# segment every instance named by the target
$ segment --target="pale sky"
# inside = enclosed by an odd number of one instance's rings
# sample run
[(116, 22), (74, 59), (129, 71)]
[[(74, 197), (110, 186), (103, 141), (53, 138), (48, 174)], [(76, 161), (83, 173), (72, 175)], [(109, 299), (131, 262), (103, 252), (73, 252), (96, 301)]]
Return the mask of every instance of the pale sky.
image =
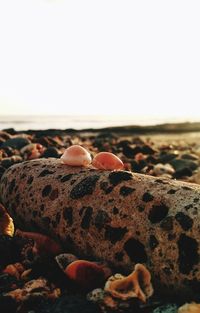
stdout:
[(60, 0), (0, 0), (0, 115), (8, 114), (110, 114), (136, 116), (156, 116), (196, 118), (200, 118), (200, 1), (152, 0), (143, 1), (109, 0), (79, 0), (64, 1)]

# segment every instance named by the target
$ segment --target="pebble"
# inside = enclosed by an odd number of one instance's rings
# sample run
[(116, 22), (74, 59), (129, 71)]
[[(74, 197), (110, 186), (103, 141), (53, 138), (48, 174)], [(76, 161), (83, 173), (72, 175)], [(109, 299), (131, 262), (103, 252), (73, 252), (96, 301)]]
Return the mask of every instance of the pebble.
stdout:
[(161, 306), (155, 309), (154, 309), (152, 313), (177, 313), (178, 306), (175, 304), (168, 304)]
[(175, 170), (176, 171), (181, 171), (185, 169), (190, 169), (192, 171), (196, 169), (197, 169), (198, 165), (198, 163), (192, 160), (188, 159), (173, 159), (173, 160), (169, 162), (173, 167)]
[(77, 260), (78, 260), (76, 256), (72, 254), (66, 253), (62, 253), (64, 254), (60, 254), (55, 257), (55, 259), (60, 268), (64, 271), (67, 266), (71, 263)]
[(17, 137), (19, 136), (11, 138), (10, 138), (3, 143), (2, 144), (2, 148), (6, 147), (10, 147), (15, 149), (19, 149), (18, 150), (27, 145), (31, 143), (31, 142), (28, 138), (24, 137)]
[(5, 157), (13, 156), (13, 155), (15, 151), (10, 147), (6, 147), (2, 148), (1, 146), (1, 151), (5, 153)]
[(46, 149), (41, 156), (42, 157), (47, 158), (52, 157), (56, 158), (60, 158), (61, 154), (59, 150), (55, 147), (50, 147)]
[(125, 145), (123, 148), (123, 154), (128, 158), (134, 158), (135, 155), (139, 153), (143, 152), (141, 147), (139, 146), (135, 146)]
[(22, 160), (23, 160), (21, 156), (15, 155), (14, 156), (6, 158), (4, 158), (1, 162), (1, 166), (2, 166), (7, 169), (8, 168), (13, 165), (17, 163), (22, 162)]
[(5, 141), (11, 138), (11, 135), (8, 133), (4, 131), (0, 131), (0, 136), (3, 140), (4, 138), (4, 142)]
[(154, 149), (149, 145), (143, 145), (141, 149), (141, 152), (144, 154), (151, 155), (155, 153), (157, 151)]
[(168, 153), (164, 152), (166, 153), (161, 153), (159, 156), (159, 161), (160, 163), (164, 163), (164, 164), (169, 162), (176, 158), (177, 158), (178, 154), (173, 152), (174, 153)]
[(190, 153), (190, 154), (185, 153), (187, 154), (182, 154), (181, 158), (183, 159), (190, 160), (198, 161), (199, 159), (199, 157), (197, 155), (193, 154)]
[(173, 175), (175, 172), (174, 168), (169, 164), (167, 163), (168, 164), (163, 164), (159, 163), (155, 165), (154, 164), (153, 173), (156, 176), (163, 176), (165, 174)]

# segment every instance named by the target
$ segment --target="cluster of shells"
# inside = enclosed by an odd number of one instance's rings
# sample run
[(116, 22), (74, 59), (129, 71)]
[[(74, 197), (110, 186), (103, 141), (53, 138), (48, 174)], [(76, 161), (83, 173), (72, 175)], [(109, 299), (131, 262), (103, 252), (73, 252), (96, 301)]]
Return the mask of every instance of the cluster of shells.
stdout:
[(92, 165), (94, 168), (104, 170), (120, 170), (124, 169), (124, 165), (122, 161), (115, 155), (113, 153), (107, 152), (101, 152), (95, 155), (96, 156), (92, 159), (91, 155), (86, 149), (79, 145), (72, 145), (65, 150), (63, 156), (62, 154), (61, 159), (62, 163), (71, 166), (87, 166)]

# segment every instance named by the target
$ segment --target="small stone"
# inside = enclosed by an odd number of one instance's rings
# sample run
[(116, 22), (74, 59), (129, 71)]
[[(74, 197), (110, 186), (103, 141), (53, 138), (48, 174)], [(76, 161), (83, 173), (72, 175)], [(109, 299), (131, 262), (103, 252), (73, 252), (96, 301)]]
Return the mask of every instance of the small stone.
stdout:
[(155, 165), (153, 169), (153, 173), (157, 176), (163, 176), (161, 175), (166, 174), (173, 175), (175, 171), (173, 167), (170, 164), (166, 163), (168, 164), (163, 164), (159, 163)]
[(134, 157), (137, 153), (141, 153), (142, 152), (142, 148), (138, 146), (125, 145), (123, 148), (123, 154), (128, 158), (134, 158)]
[(168, 163), (177, 157), (179, 155), (176, 153), (161, 153), (159, 157), (159, 162), (164, 164)]
[(63, 312), (70, 313), (75, 313), (79, 312), (84, 313), (102, 313), (102, 311), (98, 305), (99, 304), (94, 303), (91, 301), (87, 300), (85, 296), (81, 295), (66, 295), (64, 294), (56, 300), (52, 307), (52, 310), (49, 312), (61, 313), (65, 313)]
[(6, 147), (2, 148), (1, 146), (1, 150), (6, 154), (4, 155), (9, 157), (13, 155), (14, 153), (13, 149), (10, 147)]
[(177, 310), (178, 308), (176, 304), (168, 304), (160, 306), (154, 310), (153, 311), (152, 313), (177, 313)]
[(1, 166), (2, 166), (7, 169), (8, 168), (14, 164), (18, 163), (23, 161), (22, 157), (18, 156), (19, 155), (14, 155), (14, 156), (6, 158), (4, 158), (1, 162)]
[(55, 257), (55, 259), (59, 267), (64, 271), (67, 266), (71, 263), (77, 260), (78, 260), (76, 256), (72, 254), (66, 253), (62, 253), (64, 254), (60, 254)]
[(180, 157), (183, 159), (190, 160), (198, 161), (199, 159), (199, 157), (197, 155), (193, 154), (184, 154)]
[(8, 133), (4, 131), (0, 131), (0, 137), (4, 139), (4, 141), (5, 141), (11, 138), (11, 135)]
[(198, 163), (189, 159), (173, 159), (173, 160), (169, 162), (173, 167), (175, 170), (176, 171), (181, 171), (186, 169), (190, 169), (192, 171), (196, 169), (197, 169), (198, 165)]
[(184, 177), (189, 177), (193, 175), (193, 173), (191, 169), (189, 168), (185, 168), (178, 170), (174, 173), (173, 178), (177, 178), (178, 179)]
[(27, 145), (31, 143), (31, 141), (25, 137), (14, 137), (12, 138), (11, 138), (5, 141), (2, 145), (2, 147), (10, 147), (15, 149), (19, 149), (18, 150)]
[(48, 147), (44, 152), (41, 157), (47, 158), (52, 157), (56, 158), (60, 158), (61, 154), (59, 150), (55, 147)]
[(140, 151), (144, 154), (152, 155), (153, 154), (157, 151), (155, 150), (149, 145), (145, 145), (141, 147), (143, 148), (141, 150), (143, 151)]

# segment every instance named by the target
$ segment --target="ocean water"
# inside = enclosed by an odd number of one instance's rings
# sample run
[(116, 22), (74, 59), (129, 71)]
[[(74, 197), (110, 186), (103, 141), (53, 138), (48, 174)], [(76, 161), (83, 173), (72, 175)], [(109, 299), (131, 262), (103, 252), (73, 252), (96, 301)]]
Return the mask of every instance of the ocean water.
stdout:
[(30, 129), (34, 130), (55, 129), (67, 129), (71, 128), (79, 130), (82, 129), (94, 128), (98, 129), (106, 127), (119, 126), (138, 125), (142, 126), (147, 125), (153, 125), (167, 123), (191, 122), (200, 121), (195, 119), (191, 120), (187, 120), (187, 118), (181, 118), (151, 117), (121, 116), (92, 115), (88, 116), (68, 115), (70, 116), (0, 116), (0, 130), (9, 128), (13, 128), (17, 130), (26, 130)]

